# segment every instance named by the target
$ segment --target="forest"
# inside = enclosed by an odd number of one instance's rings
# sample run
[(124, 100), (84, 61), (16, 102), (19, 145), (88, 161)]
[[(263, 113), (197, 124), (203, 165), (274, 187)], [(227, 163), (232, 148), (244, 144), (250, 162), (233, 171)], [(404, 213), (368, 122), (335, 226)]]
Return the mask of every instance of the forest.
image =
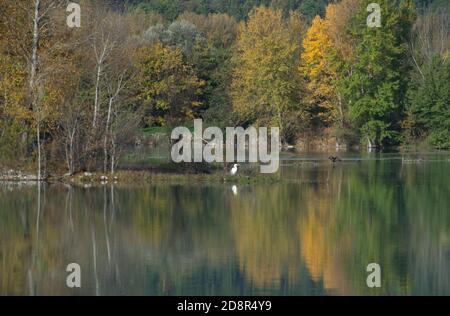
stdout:
[(341, 148), (421, 148), (442, 150), (450, 148), (450, 4), (448, 0), (376, 0), (381, 8), (381, 28), (367, 27), (367, 6), (374, 0), (244, 0), (150, 0), (146, 1), (90, 0), (76, 1), (81, 7), (81, 27), (68, 27), (66, 8), (70, 1), (56, 0), (0, 0), (0, 167), (37, 166), (38, 175), (63, 171), (72, 174), (84, 170), (114, 172), (124, 152), (135, 144), (140, 135), (154, 130), (167, 131), (176, 126), (189, 124), (198, 117), (211, 126), (279, 126), (283, 144), (303, 146), (308, 143)]

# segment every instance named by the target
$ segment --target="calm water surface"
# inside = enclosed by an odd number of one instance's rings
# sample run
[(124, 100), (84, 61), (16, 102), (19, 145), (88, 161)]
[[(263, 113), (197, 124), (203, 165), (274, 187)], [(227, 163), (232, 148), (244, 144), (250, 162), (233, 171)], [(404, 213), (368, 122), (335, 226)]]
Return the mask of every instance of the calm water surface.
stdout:
[[(220, 184), (152, 185), (129, 187), (107, 185), (100, 188), (82, 188), (59, 185), (42, 186), (39, 195), (37, 186), (0, 184), (0, 295), (349, 295), (450, 295), (450, 155), (428, 155), (425, 162), (419, 164), (403, 163), (398, 155), (392, 154), (361, 156), (348, 154), (342, 163), (333, 168), (324, 156), (290, 156), (283, 161), (280, 176), (284, 180), (274, 184)], [(82, 288), (74, 290), (66, 287), (66, 266), (73, 262), (80, 264), (82, 271)], [(367, 265), (372, 262), (379, 263), (382, 269), (382, 288), (374, 290), (366, 287)], [(313, 159), (324, 159), (316, 165), (309, 161)]]

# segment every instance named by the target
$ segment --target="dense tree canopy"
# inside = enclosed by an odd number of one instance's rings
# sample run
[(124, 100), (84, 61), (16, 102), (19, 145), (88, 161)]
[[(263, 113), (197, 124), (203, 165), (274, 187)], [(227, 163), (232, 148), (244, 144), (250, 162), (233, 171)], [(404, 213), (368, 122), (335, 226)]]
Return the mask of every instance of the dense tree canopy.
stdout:
[(286, 134), (287, 121), (294, 117), (301, 102), (300, 97), (300, 79), (298, 73), (298, 68), (302, 25), (299, 15), (292, 13), (288, 19), (283, 18), (282, 11), (261, 7), (252, 11), (247, 23), (241, 25), (240, 35), (237, 45), (237, 64), (233, 84), (233, 100), (234, 108), (247, 123), (268, 124), (274, 124), (280, 127), (285, 138), (290, 136)]
[(378, 28), (371, 28), (365, 27), (367, 16), (366, 8), (370, 1), (362, 1), (358, 13), (351, 22), (351, 32), (357, 42), (356, 51), (356, 58), (351, 76), (345, 78), (345, 95), (349, 104), (351, 118), (360, 129), (362, 136), (366, 137), (369, 145), (379, 146), (386, 141), (396, 141), (399, 134), (399, 123), (402, 118), (402, 113), (404, 105), (408, 79), (403, 75), (410, 72), (410, 65), (407, 58), (407, 48), (411, 26), (415, 18), (414, 9), (410, 1), (405, 1), (398, 7), (390, 1), (381, 1), (382, 13), (382, 26)]
[(333, 1), (329, 0), (245, 0), (241, 1), (223, 0), (134, 0), (130, 0), (128, 3), (141, 10), (155, 11), (160, 13), (169, 20), (173, 20), (183, 12), (188, 11), (206, 15), (210, 13), (225, 13), (234, 17), (239, 20), (246, 19), (253, 8), (260, 6), (270, 6), (276, 9), (280, 9), (286, 16), (291, 11), (297, 10), (310, 20), (317, 14), (324, 14), (326, 5)]
[(284, 142), (302, 142), (306, 138), (325, 137), (330, 143), (376, 147), (395, 145), (426, 144), (439, 148), (450, 148), (449, 111), (450, 8), (446, 0), (381, 0), (381, 27), (371, 28), (366, 24), (368, 0), (315, 1), (311, 0), (252, 0), (240, 1), (218, 0), (157, 0), (103, 1), (81, 0), (82, 27), (73, 29), (66, 26), (66, 1), (58, 0), (24, 1), (0, 1), (0, 158), (11, 164), (24, 164), (39, 161), (39, 170), (67, 167), (70, 173), (83, 169), (114, 169), (122, 152), (142, 129), (188, 123), (194, 118), (203, 118), (207, 123), (222, 126), (272, 125), (281, 127)]

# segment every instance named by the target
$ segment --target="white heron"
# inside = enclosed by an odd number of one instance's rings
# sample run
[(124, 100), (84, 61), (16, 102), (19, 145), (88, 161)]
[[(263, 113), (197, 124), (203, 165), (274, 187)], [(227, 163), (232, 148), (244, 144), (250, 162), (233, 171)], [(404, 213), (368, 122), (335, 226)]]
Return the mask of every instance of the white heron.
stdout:
[(238, 170), (238, 166), (239, 166), (238, 164), (234, 164), (232, 170), (231, 168), (230, 174), (233, 176), (237, 174)]

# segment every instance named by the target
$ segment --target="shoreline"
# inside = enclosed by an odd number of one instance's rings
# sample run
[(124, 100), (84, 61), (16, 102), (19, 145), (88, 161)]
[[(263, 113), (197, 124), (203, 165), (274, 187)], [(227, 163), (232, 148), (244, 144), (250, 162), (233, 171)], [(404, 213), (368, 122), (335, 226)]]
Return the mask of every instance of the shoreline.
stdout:
[(279, 182), (279, 177), (275, 175), (244, 175), (232, 176), (221, 171), (213, 171), (210, 173), (189, 173), (175, 172), (167, 173), (159, 171), (125, 170), (120, 170), (112, 175), (99, 172), (95, 173), (81, 173), (70, 177), (52, 178), (52, 180), (68, 184), (75, 184), (84, 185), (89, 184), (94, 185), (98, 184), (102, 185), (109, 184), (138, 184), (163, 183), (167, 183), (171, 184), (176, 183), (240, 183), (268, 183)]
[[(116, 170), (112, 176), (110, 172), (105, 173), (101, 171), (91, 172), (79, 172), (73, 175), (63, 175), (63, 171), (52, 173), (44, 176), (39, 182), (44, 183), (59, 183), (71, 185), (91, 185), (120, 184), (129, 185), (133, 184), (168, 183), (218, 183), (248, 184), (255, 183), (273, 183), (285, 180), (280, 177), (279, 172), (272, 174), (261, 174), (255, 165), (250, 165), (240, 170), (239, 174), (233, 176), (220, 165), (215, 165), (207, 167), (203, 165), (181, 165), (176, 166), (165, 163), (144, 168), (124, 168)], [(0, 184), (5, 183), (38, 183), (37, 174), (29, 169), (12, 169), (8, 170), (4, 169), (0, 171)], [(316, 167), (323, 164), (330, 165), (325, 158), (308, 161), (297, 161), (293, 163), (302, 166), (306, 164), (311, 164)], [(424, 163), (430, 161), (427, 159), (420, 158), (415, 161), (417, 153), (413, 152), (403, 163)], [(439, 154), (450, 155), (450, 152), (444, 151)], [(450, 162), (450, 158), (446, 157), (442, 161)], [(398, 160), (403, 159), (399, 155)]]
[[(175, 184), (194, 183), (226, 183), (241, 184), (264, 183), (272, 183), (280, 181), (278, 174), (270, 174), (266, 175), (262, 174), (252, 175), (240, 174), (242, 175), (232, 176), (221, 171), (213, 171), (209, 173), (198, 173), (166, 172), (155, 170), (118, 170), (112, 177), (110, 173), (96, 172), (88, 172), (80, 173), (70, 176), (51, 175), (40, 181), (42, 183), (47, 183), (51, 184), (58, 183), (70, 185), (82, 185), (80, 186), (90, 185), (94, 186), (99, 185), (115, 184), (122, 185), (161, 183)], [(37, 176), (19, 176), (0, 176), (0, 183), (38, 183)]]

